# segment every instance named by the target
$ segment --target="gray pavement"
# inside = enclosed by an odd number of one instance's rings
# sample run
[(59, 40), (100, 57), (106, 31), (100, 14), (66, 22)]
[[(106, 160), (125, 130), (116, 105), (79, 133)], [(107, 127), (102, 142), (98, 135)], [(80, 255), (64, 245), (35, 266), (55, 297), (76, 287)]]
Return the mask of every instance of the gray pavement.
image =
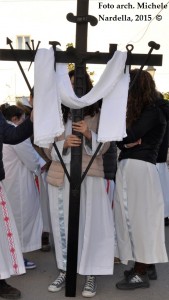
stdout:
[[(65, 297), (65, 291), (63, 288), (60, 292), (54, 293), (48, 292), (47, 289), (48, 285), (54, 280), (58, 274), (58, 272), (55, 261), (54, 250), (49, 251), (51, 252), (46, 252), (37, 251), (30, 253), (26, 256), (37, 264), (37, 268), (33, 270), (29, 270), (25, 275), (13, 277), (8, 279), (8, 283), (21, 290), (23, 300), (37, 300), (70, 299), (69, 297)], [(169, 263), (165, 264), (158, 264), (157, 267), (158, 276), (158, 280), (154, 281), (151, 281), (151, 285), (150, 288), (134, 290), (135, 291), (122, 291), (118, 290), (115, 286), (116, 282), (123, 278), (123, 272), (126, 268), (126, 266), (119, 264), (115, 264), (114, 275), (110, 276), (97, 276), (97, 295), (93, 298), (96, 300), (110, 300), (108, 299), (117, 300), (137, 300), (141, 299), (148, 300), (169, 300)], [(77, 280), (77, 286), (76, 299), (85, 299), (81, 296), (81, 292), (84, 282), (84, 276), (78, 275)], [(165, 227), (166, 237), (166, 243), (168, 254), (169, 256), (169, 227)]]

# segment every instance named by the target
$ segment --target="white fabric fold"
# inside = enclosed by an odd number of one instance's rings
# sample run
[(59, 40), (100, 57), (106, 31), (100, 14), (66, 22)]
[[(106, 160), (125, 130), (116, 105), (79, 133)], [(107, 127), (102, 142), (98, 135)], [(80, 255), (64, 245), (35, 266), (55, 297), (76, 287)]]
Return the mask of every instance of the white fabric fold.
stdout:
[(80, 98), (77, 97), (74, 92), (69, 78), (67, 64), (61, 63), (56, 63), (56, 73), (54, 70), (54, 59), (53, 48), (48, 49), (38, 49), (35, 59), (35, 70), (34, 93), (34, 143), (42, 147), (49, 147), (49, 143), (53, 142), (55, 137), (60, 135), (64, 130), (61, 109), (61, 103), (73, 109), (78, 109), (90, 105), (103, 98), (102, 108), (98, 133), (98, 140), (103, 142), (115, 140), (122, 140), (126, 135), (126, 110), (128, 90), (129, 80), (129, 73), (127, 68), (124, 74), (124, 70), (127, 56), (127, 52), (116, 51), (111, 59), (107, 64), (105, 70), (97, 83), (89, 93)]

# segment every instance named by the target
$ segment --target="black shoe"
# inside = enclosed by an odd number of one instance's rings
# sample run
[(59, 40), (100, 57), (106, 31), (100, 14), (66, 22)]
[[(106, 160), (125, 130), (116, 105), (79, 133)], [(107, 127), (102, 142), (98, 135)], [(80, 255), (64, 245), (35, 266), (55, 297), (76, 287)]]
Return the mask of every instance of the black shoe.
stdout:
[(150, 264), (152, 265), (149, 265), (147, 270), (148, 276), (150, 280), (157, 280), (157, 274), (155, 264)]
[(116, 284), (116, 287), (121, 290), (132, 290), (138, 288), (148, 288), (150, 286), (149, 281), (149, 279), (147, 273), (144, 275), (143, 275), (136, 273), (133, 272), (132, 274), (127, 277), (126, 277), (121, 281)]
[(169, 226), (169, 218), (167, 217), (165, 218), (164, 219), (165, 226)]
[(42, 242), (41, 251), (45, 252), (49, 252), (51, 250), (51, 246), (49, 240), (49, 233), (47, 232), (43, 232), (42, 235), (42, 240), (41, 238)]
[(8, 299), (19, 299), (21, 297), (21, 293), (18, 289), (14, 288), (11, 286), (7, 284), (5, 280), (0, 280), (0, 297)]
[[(156, 268), (154, 264), (152, 264), (148, 266), (147, 270), (148, 278), (151, 280), (155, 280), (157, 279), (157, 275)], [(132, 274), (134, 273), (134, 268), (132, 268), (132, 269), (124, 271), (124, 275), (126, 278)]]

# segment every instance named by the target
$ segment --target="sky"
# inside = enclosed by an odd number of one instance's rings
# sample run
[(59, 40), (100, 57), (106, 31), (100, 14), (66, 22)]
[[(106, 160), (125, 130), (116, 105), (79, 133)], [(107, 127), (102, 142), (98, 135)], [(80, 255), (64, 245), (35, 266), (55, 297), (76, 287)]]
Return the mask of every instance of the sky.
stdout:
[[(169, 41), (168, 37), (169, 19), (169, 1), (156, 0), (143, 2), (144, 1), (126, 0), (89, 0), (89, 14), (95, 16), (98, 20), (97, 26), (88, 25), (88, 51), (93, 51), (108, 52), (110, 43), (118, 44), (118, 50), (126, 51), (126, 45), (130, 43), (134, 46), (133, 53), (148, 53), (149, 50), (148, 41), (154, 41), (160, 45), (160, 49), (152, 51), (155, 54), (163, 54), (163, 63), (162, 67), (156, 67), (155, 79), (157, 87), (161, 92), (169, 91), (169, 61), (168, 57), (169, 51)], [(60, 42), (62, 50), (65, 50), (67, 42), (75, 44), (75, 39), (76, 25), (67, 21), (66, 15), (71, 12), (76, 15), (77, 4), (77, 0), (48, 0), (44, 1), (38, 0), (30, 1), (32, 0), (0, 0), (0, 49), (2, 44), (1, 38), (5, 32), (9, 38), (12, 33), (12, 23), (17, 27), (19, 34), (25, 34), (32, 25), (33, 29), (32, 35), (38, 36), (41, 41), (41, 47), (49, 47), (48, 41), (52, 40), (56, 40)], [(98, 80), (105, 66), (97, 65), (89, 65), (90, 71), (95, 71), (95, 83)]]

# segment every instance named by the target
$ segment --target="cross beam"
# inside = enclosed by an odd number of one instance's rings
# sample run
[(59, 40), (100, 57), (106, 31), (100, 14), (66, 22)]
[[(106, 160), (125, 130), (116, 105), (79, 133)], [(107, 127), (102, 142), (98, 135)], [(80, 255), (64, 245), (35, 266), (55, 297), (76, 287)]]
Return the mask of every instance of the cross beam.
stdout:
[[(89, 52), (85, 53), (77, 51), (77, 49), (70, 47), (65, 51), (58, 51), (57, 54), (57, 62), (68, 63), (72, 62), (73, 63), (78, 63), (80, 59), (81, 60), (84, 60), (86, 63), (91, 64), (106, 64), (112, 57), (112, 56), (116, 50), (112, 50), (113, 47), (118, 46), (115, 44), (110, 44), (110, 48), (109, 52)], [(14, 50), (15, 56), (20, 60), (18, 61), (27, 62), (33, 62), (35, 57), (36, 52), (35, 50), (29, 51), (31, 50)], [(143, 61), (147, 58), (147, 54), (132, 53), (128, 53), (127, 58), (126, 64), (129, 65), (142, 65)], [(14, 56), (11, 50), (5, 49), (0, 49), (0, 60), (3, 61), (15, 61)], [(155, 66), (161, 66), (162, 64), (162, 55), (158, 54), (154, 54), (150, 56), (148, 61), (146, 65)]]
[[(117, 44), (110, 44), (109, 49), (109, 53), (99, 52), (87, 52), (87, 37), (88, 21), (93, 26), (97, 25), (97, 20), (95, 17), (88, 15), (89, 0), (77, 0), (77, 17), (70, 13), (67, 16), (68, 21), (76, 23), (76, 48), (70, 47), (65, 51), (58, 51), (57, 53), (56, 62), (69, 63), (75, 63), (75, 93), (80, 97), (86, 93), (85, 82), (85, 77), (86, 63), (91, 64), (106, 64), (112, 57), (117, 48)], [(76, 295), (76, 284), (77, 262), (78, 240), (79, 217), (80, 199), (81, 172), (82, 152), (82, 147), (72, 148), (70, 175), (71, 179), (70, 186), (69, 209), (69, 218), (68, 239), (67, 262), (66, 296), (73, 297)], [(126, 64), (129, 65), (137, 65), (162, 66), (162, 55), (158, 55), (134, 54), (129, 49)], [(35, 57), (36, 51), (34, 50), (14, 50), (0, 49), (0, 60), (5, 61), (28, 61), (33, 62)], [(73, 110), (73, 121), (77, 122), (83, 118), (83, 110)], [(81, 135), (78, 136), (82, 139)], [(148, 52), (152, 52), (152, 48), (151, 50)], [(159, 48), (153, 47), (157, 49)]]

